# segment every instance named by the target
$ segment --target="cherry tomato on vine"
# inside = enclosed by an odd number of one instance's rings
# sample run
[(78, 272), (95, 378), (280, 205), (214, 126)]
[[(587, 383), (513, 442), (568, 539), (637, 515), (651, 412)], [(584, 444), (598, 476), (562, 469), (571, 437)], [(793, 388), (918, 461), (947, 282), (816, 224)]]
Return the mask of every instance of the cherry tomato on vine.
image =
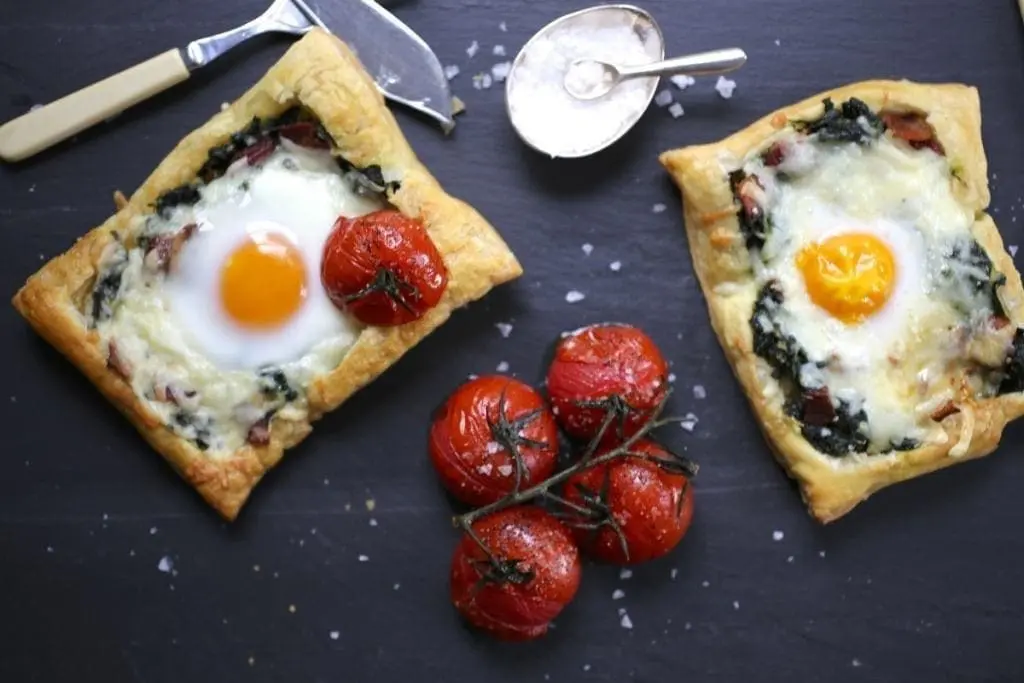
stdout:
[(648, 420), (650, 412), (662, 402), (667, 392), (668, 365), (660, 351), (651, 339), (639, 329), (628, 325), (602, 324), (582, 328), (559, 340), (547, 377), (547, 389), (557, 421), (569, 435), (579, 439), (591, 439), (596, 436), (610, 411), (615, 416), (604, 441), (627, 438), (637, 432)]
[(338, 307), (349, 312), (366, 325), (393, 326), (417, 320), (438, 303), (447, 285), (448, 274), (441, 255), (420, 221), (408, 217), (395, 210), (381, 210), (355, 218), (339, 217), (325, 244), (321, 270), (321, 281), (332, 302)]
[[(581, 550), (595, 558), (615, 564), (634, 564), (661, 557), (673, 549), (684, 537), (692, 521), (694, 506), (692, 487), (684, 473), (689, 465), (651, 440), (641, 439), (631, 448), (631, 452), (642, 454), (644, 458), (628, 456), (580, 472), (569, 478), (564, 489), (564, 497), (576, 505), (592, 510), (592, 515), (575, 515), (568, 523)], [(606, 450), (595, 453), (598, 458)]]
[(505, 509), (484, 517), (471, 525), (480, 543), (466, 533), (455, 550), (450, 576), (451, 598), (456, 608), (469, 623), (503, 640), (529, 640), (545, 634), (551, 622), (575, 596), (580, 582), (580, 558), (570, 532), (551, 514), (538, 507), (520, 506)]
[(520, 490), (531, 487), (550, 476), (555, 469), (559, 445), (557, 425), (543, 398), (531, 387), (514, 378), (494, 375), (480, 377), (461, 385), (435, 414), (430, 431), (429, 446), (430, 457), (446, 489), (459, 500), (473, 506), (481, 506), (496, 501), (514, 491), (518, 479)]

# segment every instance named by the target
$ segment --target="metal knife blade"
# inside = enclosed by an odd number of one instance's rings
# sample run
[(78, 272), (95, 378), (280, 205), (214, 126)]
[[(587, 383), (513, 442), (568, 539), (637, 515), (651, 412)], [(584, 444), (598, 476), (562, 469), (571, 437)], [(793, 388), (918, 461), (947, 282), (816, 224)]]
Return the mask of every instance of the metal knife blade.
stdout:
[(373, 0), (311, 0), (309, 5), (303, 0), (291, 0), (314, 23), (338, 36), (352, 48), (385, 97), (421, 112), (440, 122), (446, 133), (455, 127), (452, 109), (452, 96), (441, 63), (428, 44), (409, 27)]

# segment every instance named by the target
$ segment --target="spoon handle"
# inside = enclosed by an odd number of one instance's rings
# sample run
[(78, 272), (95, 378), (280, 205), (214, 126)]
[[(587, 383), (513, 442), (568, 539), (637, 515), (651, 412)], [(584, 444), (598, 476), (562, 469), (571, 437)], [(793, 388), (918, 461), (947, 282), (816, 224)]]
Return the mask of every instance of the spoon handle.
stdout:
[(729, 48), (693, 54), (643, 65), (618, 68), (622, 79), (631, 78), (681, 74), (690, 75), (713, 75), (724, 74), (735, 70), (743, 66), (747, 59), (746, 53), (742, 49), (736, 48)]

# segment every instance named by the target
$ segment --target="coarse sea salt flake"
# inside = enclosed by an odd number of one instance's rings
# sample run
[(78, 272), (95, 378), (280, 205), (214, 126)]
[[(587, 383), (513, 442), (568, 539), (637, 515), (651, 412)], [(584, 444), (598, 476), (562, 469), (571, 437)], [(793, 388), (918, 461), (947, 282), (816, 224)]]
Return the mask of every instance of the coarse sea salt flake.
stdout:
[(503, 476), (507, 477), (511, 475), (513, 471), (513, 467), (509, 464), (505, 464), (498, 467), (498, 472)]
[(632, 570), (624, 568), (620, 570), (619, 577), (622, 580), (627, 580), (631, 578), (633, 574)]
[(584, 243), (581, 248), (585, 255), (589, 256), (593, 251), (594, 248), (592, 244), (588, 243)]
[(509, 364), (505, 361), (501, 361), (496, 367), (496, 371), (502, 373), (507, 372), (509, 368)]
[(678, 103), (674, 103), (667, 109), (673, 118), (679, 118), (685, 114), (684, 110), (682, 106)]
[(617, 600), (621, 599), (625, 597), (625, 592), (621, 589), (615, 589), (612, 594), (612, 599)]
[(510, 323), (496, 323), (495, 326), (503, 338), (508, 338), (513, 330), (513, 325)]
[(565, 298), (566, 302), (570, 303), (574, 303), (579, 302), (585, 299), (585, 295), (583, 293), (576, 290), (571, 290), (566, 294)]
[(163, 556), (159, 561), (157, 566), (158, 570), (164, 573), (170, 573), (173, 569), (173, 563), (172, 559), (168, 556)]
[(1011, 256), (1014, 258), (1018, 250), (1018, 245), (1014, 245), (1010, 244), (1012, 245), (1008, 245), (1008, 250)]
[(689, 87), (695, 84), (696, 82), (694, 78), (690, 76), (682, 74), (670, 76), (670, 80), (674, 86), (680, 90), (684, 90)]
[(655, 203), (652, 208), (652, 212), (657, 214), (666, 211), (667, 207), (664, 203)]
[(473, 76), (473, 87), (478, 90), (489, 89), (492, 84), (492, 76), (487, 73), (479, 73)]
[(500, 83), (505, 81), (511, 70), (511, 62), (505, 61), (493, 65), (491, 69), (491, 74), (494, 82)]
[(693, 432), (698, 421), (698, 417), (692, 413), (687, 413), (684, 417), (680, 422), (680, 427), (685, 430), (689, 432)]
[(361, 562), (369, 562), (369, 558), (366, 554), (362, 554), (358, 556), (358, 561)]
[(456, 65), (448, 65), (444, 67), (444, 74), (446, 79), (450, 81), (456, 77), (460, 72), (460, 68)]
[(670, 90), (663, 90), (658, 92), (654, 99), (655, 104), (659, 106), (663, 107), (667, 106), (673, 102), (673, 96)]
[(494, 56), (506, 56), (506, 51), (504, 45), (496, 44), (491, 51)]
[(473, 40), (471, 44), (467, 47), (466, 51), (467, 55), (471, 58), (475, 56), (479, 49), (479, 44), (477, 40)]
[(631, 620), (628, 614), (623, 614), (620, 620), (620, 625), (625, 629), (632, 629), (633, 625)]
[(339, 639), (340, 635), (339, 631), (332, 631), (328, 634), (332, 641), (333, 640), (337, 640)]
[(617, 272), (621, 269), (622, 265), (621, 261), (614, 261), (609, 264), (610, 271)]
[(721, 97), (725, 99), (729, 99), (731, 98), (736, 87), (736, 82), (723, 76), (720, 76), (716, 82), (715, 87)]
[(501, 21), (499, 24), (499, 30), (502, 32), (507, 32), (507, 25), (505, 21)]
[(784, 532), (780, 530), (774, 530), (772, 536), (773, 540), (777, 542), (784, 540)]

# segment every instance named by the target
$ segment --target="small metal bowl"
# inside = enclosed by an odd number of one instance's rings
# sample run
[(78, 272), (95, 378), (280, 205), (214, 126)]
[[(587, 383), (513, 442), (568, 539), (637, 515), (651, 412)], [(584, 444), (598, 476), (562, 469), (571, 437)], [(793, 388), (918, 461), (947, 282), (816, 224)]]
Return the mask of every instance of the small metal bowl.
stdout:
[[(633, 29), (641, 39), (650, 55), (650, 62), (664, 60), (665, 43), (662, 31), (652, 16), (646, 11), (636, 6), (625, 4), (611, 4), (594, 6), (559, 17), (542, 28), (527, 41), (514, 60), (506, 81), (506, 109), (510, 120), (519, 137), (530, 147), (553, 158), (578, 158), (588, 156), (608, 147), (625, 135), (645, 113), (654, 97), (659, 83), (659, 78), (653, 77), (643, 80), (647, 85), (646, 103), (631, 118), (624, 120), (617, 130), (583, 149), (548, 149), (521, 126), (522, 120), (517, 117), (516, 96), (516, 76), (532, 46), (541, 38), (552, 32), (569, 24), (578, 23), (581, 29), (605, 25), (613, 13), (627, 13), (632, 15)], [(604, 97), (615, 97), (615, 89)]]

